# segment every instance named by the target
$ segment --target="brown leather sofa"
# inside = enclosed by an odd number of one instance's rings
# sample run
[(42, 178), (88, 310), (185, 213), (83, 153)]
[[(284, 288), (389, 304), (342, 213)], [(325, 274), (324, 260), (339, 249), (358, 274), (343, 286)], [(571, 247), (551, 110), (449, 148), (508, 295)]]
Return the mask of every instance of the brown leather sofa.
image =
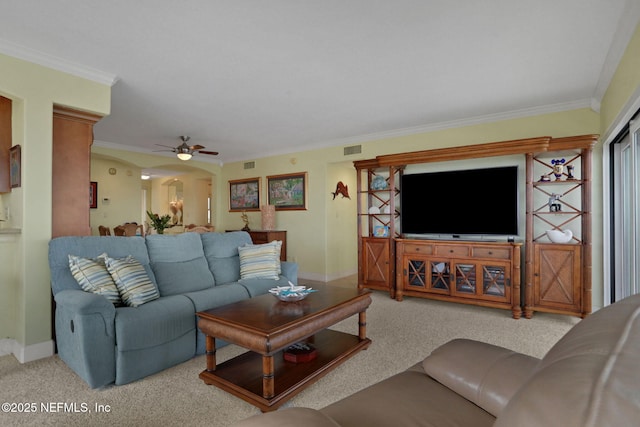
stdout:
[(537, 426), (640, 426), (640, 295), (634, 295), (598, 311), (576, 325), (541, 359), (535, 358), (481, 342), (457, 338), (438, 348), (421, 363), (319, 410), (304, 408), (285, 408), (274, 412), (257, 415), (237, 423), (236, 427), (303, 426), (472, 426), (518, 427)]

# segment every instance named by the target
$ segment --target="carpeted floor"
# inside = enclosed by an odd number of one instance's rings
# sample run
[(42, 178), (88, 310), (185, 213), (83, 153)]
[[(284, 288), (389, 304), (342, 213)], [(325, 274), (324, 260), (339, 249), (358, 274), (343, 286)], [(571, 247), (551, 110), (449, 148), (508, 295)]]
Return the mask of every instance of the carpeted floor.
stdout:
[[(197, 376), (205, 367), (204, 355), (131, 384), (92, 390), (56, 356), (20, 365), (13, 356), (2, 356), (0, 360), (0, 403), (15, 403), (14, 409), (21, 409), (24, 413), (5, 413), (5, 405), (0, 413), (0, 425), (122, 426), (126, 425), (145, 426), (170, 425), (193, 426), (225, 426), (259, 412), (257, 408), (213, 386), (207, 386)], [(420, 361), (439, 345), (458, 337), (476, 339), (540, 357), (569, 329), (580, 320), (574, 317), (536, 313), (532, 319), (512, 320), (509, 311), (413, 298), (398, 302), (381, 292), (374, 292), (372, 305), (367, 312), (367, 334), (373, 342), (369, 349), (358, 354), (292, 399), (286, 406), (322, 407), (407, 368)], [(218, 363), (244, 352), (241, 348), (231, 345), (217, 351)], [(357, 315), (336, 325), (333, 329), (357, 334)], [(25, 408), (34, 410), (24, 414)]]

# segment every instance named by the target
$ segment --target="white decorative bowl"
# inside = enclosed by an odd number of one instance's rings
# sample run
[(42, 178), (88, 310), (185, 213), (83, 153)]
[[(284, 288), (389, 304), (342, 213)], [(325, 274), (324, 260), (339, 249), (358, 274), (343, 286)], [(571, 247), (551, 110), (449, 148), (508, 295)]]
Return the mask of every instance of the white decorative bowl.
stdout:
[(562, 231), (560, 230), (552, 229), (545, 232), (547, 236), (551, 242), (556, 243), (567, 243), (572, 240), (573, 234), (571, 230), (566, 230)]
[(290, 286), (275, 287), (269, 290), (269, 292), (281, 301), (289, 302), (293, 302), (302, 300), (308, 296), (311, 293), (317, 291), (310, 288), (306, 288), (305, 286), (297, 286), (289, 282)]

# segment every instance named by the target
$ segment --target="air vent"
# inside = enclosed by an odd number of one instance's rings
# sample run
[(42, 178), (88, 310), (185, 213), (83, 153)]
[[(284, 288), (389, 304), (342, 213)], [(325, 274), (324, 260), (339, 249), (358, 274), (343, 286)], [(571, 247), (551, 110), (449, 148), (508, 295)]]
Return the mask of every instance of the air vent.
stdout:
[(352, 146), (344, 147), (344, 153), (345, 157), (347, 155), (359, 154), (362, 152), (361, 149), (361, 145), (356, 145)]
[(244, 164), (244, 168), (245, 170), (250, 169), (254, 169), (255, 167), (255, 161), (251, 161), (249, 162), (245, 162)]

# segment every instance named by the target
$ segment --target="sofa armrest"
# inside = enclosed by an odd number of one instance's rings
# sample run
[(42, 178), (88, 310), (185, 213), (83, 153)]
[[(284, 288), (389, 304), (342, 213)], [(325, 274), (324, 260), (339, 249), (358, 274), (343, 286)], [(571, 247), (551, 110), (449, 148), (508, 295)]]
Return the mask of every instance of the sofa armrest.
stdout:
[(302, 426), (307, 427), (340, 427), (337, 423), (326, 415), (321, 412), (314, 409), (297, 407), (290, 407), (271, 412), (255, 415), (251, 417), (233, 424), (234, 427), (298, 427)]
[(287, 278), (288, 280), (297, 285), (298, 281), (298, 264), (294, 262), (282, 261), (281, 264), (281, 274)]
[(54, 298), (57, 305), (64, 307), (67, 309), (72, 310), (78, 314), (84, 314), (101, 313), (107, 316), (115, 316), (115, 308), (113, 304), (103, 296), (80, 290), (64, 290), (55, 294)]
[(56, 341), (59, 357), (74, 371), (93, 388), (104, 386), (115, 381), (115, 354), (116, 342), (115, 321), (116, 309), (112, 303), (102, 296), (79, 290), (63, 290), (55, 294), (56, 307), (55, 318)]
[(423, 362), (424, 371), (430, 376), (453, 391), (497, 417), (517, 390), (521, 387), (533, 372), (539, 363), (539, 359), (512, 351), (508, 349), (477, 341), (462, 339), (455, 339), (441, 346), (432, 352)]

